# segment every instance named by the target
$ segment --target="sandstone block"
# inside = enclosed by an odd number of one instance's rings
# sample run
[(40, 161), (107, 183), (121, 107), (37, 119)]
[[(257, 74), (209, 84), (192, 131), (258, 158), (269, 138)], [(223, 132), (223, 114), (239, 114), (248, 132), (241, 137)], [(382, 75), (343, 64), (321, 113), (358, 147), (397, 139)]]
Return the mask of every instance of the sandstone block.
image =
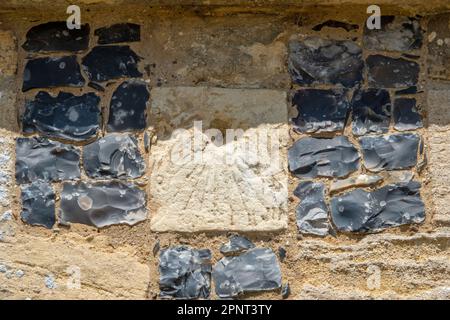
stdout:
[(186, 232), (224, 230), (253, 231), (272, 231), (287, 228), (287, 191), (286, 152), (287, 116), (286, 93), (274, 90), (257, 90), (181, 87), (183, 88), (161, 88), (153, 90), (152, 117), (157, 124), (158, 143), (153, 146), (150, 157), (151, 175), (150, 200), (153, 217), (151, 223), (153, 231), (179, 231)]

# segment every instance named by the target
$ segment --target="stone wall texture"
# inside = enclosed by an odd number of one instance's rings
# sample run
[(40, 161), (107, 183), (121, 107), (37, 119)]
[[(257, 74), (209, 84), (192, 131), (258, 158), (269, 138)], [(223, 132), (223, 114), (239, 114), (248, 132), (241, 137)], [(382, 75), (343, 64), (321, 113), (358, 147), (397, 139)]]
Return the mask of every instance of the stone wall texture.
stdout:
[(450, 299), (450, 103), (450, 18), (448, 1), (379, 2), (382, 12), (382, 29), (374, 31), (365, 26), (369, 1), (263, 1), (257, 6), (246, 1), (217, 1), (201, 2), (80, 0), (82, 29), (66, 30), (66, 3), (49, 7), (49, 1), (3, 1), (0, 5), (0, 299), (159, 299), (174, 298), (207, 299)]

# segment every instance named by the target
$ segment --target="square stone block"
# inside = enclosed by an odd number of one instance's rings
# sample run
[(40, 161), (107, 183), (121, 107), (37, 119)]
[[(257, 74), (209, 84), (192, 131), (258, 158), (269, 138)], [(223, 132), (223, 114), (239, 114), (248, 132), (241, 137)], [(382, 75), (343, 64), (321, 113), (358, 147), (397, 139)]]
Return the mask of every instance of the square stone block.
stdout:
[(284, 38), (287, 36), (286, 28), (293, 23), (284, 17), (275, 15), (245, 15), (244, 19), (239, 15), (214, 16), (204, 15), (184, 15), (172, 16), (169, 28), (164, 17), (155, 16), (148, 20), (148, 25), (142, 27), (141, 43), (145, 43), (145, 48), (139, 50), (146, 62), (145, 71), (150, 78), (152, 84), (167, 86), (210, 86), (250, 88), (290, 88), (290, 81), (286, 66), (287, 50)]
[(435, 215), (433, 217), (434, 220), (444, 219), (450, 222), (450, 209), (448, 204), (450, 203), (450, 189), (449, 185), (450, 173), (450, 164), (448, 160), (450, 156), (450, 146), (449, 142), (450, 136), (450, 116), (448, 111), (450, 107), (450, 85), (435, 86), (433, 85), (428, 92), (427, 102), (429, 118), (428, 119), (428, 129), (429, 167), (431, 191)]
[(431, 78), (445, 80), (450, 80), (450, 13), (444, 13), (431, 16), (428, 25), (428, 60), (427, 58), (428, 73)]
[(156, 88), (153, 92), (151, 115), (158, 138), (157, 143), (152, 146), (150, 158), (151, 173), (150, 182), (150, 209), (152, 213), (151, 228), (155, 231), (173, 231), (186, 232), (209, 231), (277, 231), (287, 227), (287, 183), (286, 150), (288, 134), (287, 113), (287, 97), (285, 92), (275, 90), (255, 89), (229, 89), (202, 87), (178, 87), (176, 88)]
[(18, 127), (16, 115), (16, 91), (14, 87), (15, 85), (15, 75), (17, 71), (17, 42), (11, 31), (0, 31), (0, 127), (10, 131), (18, 131)]
[(10, 76), (14, 76), (16, 72), (17, 68), (17, 42), (15, 38), (12, 33), (13, 32), (8, 31), (4, 31), (0, 30), (0, 76), (3, 77)]

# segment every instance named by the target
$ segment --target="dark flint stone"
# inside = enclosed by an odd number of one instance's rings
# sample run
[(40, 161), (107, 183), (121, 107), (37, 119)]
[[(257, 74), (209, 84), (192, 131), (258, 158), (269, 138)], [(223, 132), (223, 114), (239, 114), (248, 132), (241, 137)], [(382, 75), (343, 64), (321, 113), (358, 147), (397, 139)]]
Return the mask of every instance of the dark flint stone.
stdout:
[(89, 44), (89, 36), (90, 28), (88, 24), (84, 24), (80, 26), (80, 29), (68, 29), (66, 21), (59, 21), (57, 22), (49, 22), (32, 27), (26, 34), (26, 41), (22, 47), (25, 50), (31, 52), (40, 52), (61, 51), (76, 52), (86, 50)]
[(398, 59), (387, 57), (380, 55), (371, 55), (366, 60), (369, 71), (368, 70), (369, 85), (378, 88), (392, 88), (407, 87), (416, 85), (418, 81), (419, 69), (419, 65), (415, 62), (399, 58)]
[(416, 100), (412, 98), (400, 98), (395, 100), (394, 105), (393, 120), (394, 118), (394, 127), (396, 130), (403, 131), (418, 129), (423, 127), (422, 119), (416, 108)]
[(346, 232), (376, 232), (388, 228), (407, 224), (424, 222), (425, 216), (425, 211), (424, 204), (420, 197), (420, 183), (413, 181), (412, 182), (387, 185), (372, 192), (368, 192), (361, 189), (357, 189), (343, 195), (335, 197), (331, 199), (331, 214), (333, 222), (338, 230)]
[(291, 292), (289, 283), (287, 283), (282, 286), (281, 293), (282, 299), (287, 299), (289, 296)]
[(332, 90), (310, 89), (298, 90), (293, 97), (293, 105), (297, 107), (298, 113), (297, 117), (293, 119), (296, 130), (297, 129), (301, 132), (312, 133), (342, 131), (345, 125), (349, 108), (349, 104), (344, 90)]
[(401, 95), (416, 94), (418, 92), (417, 87), (418, 86), (412, 86), (405, 89), (395, 91), (395, 95)]
[(160, 248), (160, 243), (159, 238), (155, 243), (152, 250), (153, 256), (157, 256), (156, 255), (160, 250), (161, 246)]
[(412, 50), (421, 48), (423, 37), (422, 33), (423, 31), (418, 20), (414, 18), (410, 18), (402, 16), (381, 16), (381, 29), (369, 29), (365, 25), (363, 40), (364, 47), (369, 50), (382, 51), (396, 51), (398, 52)]
[(102, 82), (123, 77), (140, 77), (143, 75), (138, 70), (138, 63), (140, 59), (135, 52), (131, 50), (129, 46), (97, 46), (92, 49), (82, 60), (83, 69), (87, 74), (90, 80), (98, 82)]
[(287, 251), (282, 247), (278, 247), (278, 253), (280, 261), (283, 262), (286, 257)]
[(97, 29), (94, 33), (98, 38), (98, 44), (111, 44), (125, 42), (133, 42), (140, 41), (140, 27), (138, 24), (128, 23), (120, 23), (109, 26)]
[(16, 143), (16, 162), (15, 166), (16, 170), (15, 176), (17, 182), (21, 184), (28, 183), (38, 180), (51, 181), (72, 180), (80, 177), (80, 170), (79, 166), (80, 154), (79, 150), (72, 146), (53, 141), (40, 137), (34, 137), (32, 138), (17, 138)]
[(63, 223), (79, 223), (97, 227), (98, 228), (116, 224), (122, 224), (133, 225), (146, 219), (147, 215), (146, 208), (146, 193), (132, 184), (128, 184), (117, 181), (109, 181), (111, 182), (86, 183), (82, 182), (74, 183), (64, 183), (61, 198), (61, 205), (60, 218)]
[(296, 176), (300, 178), (331, 177), (345, 177), (350, 173), (356, 171), (359, 167), (359, 155), (357, 150), (345, 136), (339, 136), (334, 138), (314, 138), (308, 137), (302, 138), (295, 142), (293, 146), (289, 149), (288, 154), (289, 170)]
[(22, 208), (21, 217), (22, 221), (28, 224), (42, 226), (46, 228), (51, 229), (55, 223), (55, 194), (51, 185), (51, 184), (40, 181), (36, 181), (31, 184), (21, 186), (21, 192)]
[(277, 289), (281, 287), (281, 271), (276, 256), (272, 250), (268, 248), (253, 248), (238, 256), (228, 257), (224, 257), (215, 264), (212, 274), (215, 284), (215, 290), (217, 295), (222, 298), (231, 298), (243, 293), (258, 291), (264, 291)]
[(244, 237), (236, 235), (232, 235), (234, 236), (231, 236), (228, 243), (224, 244), (220, 247), (220, 252), (225, 255), (229, 254), (233, 254), (242, 252), (255, 247), (255, 245), (248, 239)]
[(428, 159), (426, 154), (423, 154), (422, 160), (416, 165), (416, 170), (418, 174), (421, 174), (424, 169), (428, 164)]
[(312, 30), (317, 31), (321, 31), (324, 27), (337, 28), (341, 28), (347, 31), (347, 32), (355, 30), (358, 30), (359, 26), (356, 24), (352, 24), (334, 20), (328, 20), (324, 22), (313, 27)]
[(362, 59), (362, 51), (360, 47), (351, 41), (330, 40), (317, 37), (310, 37), (302, 41), (291, 41), (289, 45), (289, 71), (294, 82), (301, 85), (310, 85), (314, 83), (323, 84), (341, 84), (346, 87), (353, 87), (362, 81), (362, 71), (364, 65)]
[(402, 56), (408, 59), (412, 59), (416, 60), (421, 58), (420, 57), (419, 55), (415, 55), (411, 54), (403, 53)]
[(166, 298), (188, 299), (209, 298), (211, 282), (211, 260), (212, 256), (210, 250), (206, 249), (195, 250), (184, 246), (179, 246), (161, 250), (159, 258), (160, 262), (159, 267), (160, 278), (159, 285), (161, 297)]
[(420, 155), (424, 155), (424, 140), (422, 139), (420, 139), (419, 146), (419, 153)]
[(149, 97), (149, 92), (145, 83), (138, 81), (125, 81), (114, 92), (111, 100), (110, 107), (109, 118), (107, 128), (108, 132), (120, 132), (127, 131), (142, 130), (146, 128), (146, 123), (147, 114), (146, 110)]
[(103, 138), (83, 147), (83, 166), (88, 176), (92, 178), (136, 178), (142, 176), (145, 171), (145, 163), (139, 151), (138, 144), (136, 138), (128, 135), (110, 134)]
[(146, 152), (148, 153), (150, 151), (151, 143), (151, 142), (148, 132), (145, 132), (144, 135), (144, 147)]
[(414, 134), (396, 134), (394, 135), (368, 137), (363, 137), (359, 139), (363, 155), (365, 168), (373, 172), (377, 172), (385, 170), (407, 169), (416, 165), (418, 146), (420, 139), (418, 135)]
[(389, 93), (388, 91), (380, 89), (367, 89), (365, 90), (359, 90), (354, 93), (352, 100), (352, 132), (356, 135), (363, 135), (369, 133), (386, 133), (389, 129), (391, 110), (391, 103)]
[(325, 200), (325, 184), (318, 182), (307, 181), (303, 182), (300, 182), (294, 191), (294, 195), (298, 197), (301, 201), (299, 205), (296, 208), (296, 213), (297, 225), (301, 233), (307, 234), (311, 234), (319, 236), (326, 236), (329, 232), (328, 209)]
[(99, 84), (91, 81), (91, 82), (88, 83), (88, 86), (96, 90), (103, 92), (105, 91), (105, 88)]
[(34, 88), (50, 88), (63, 86), (76, 87), (82, 87), (85, 82), (81, 74), (80, 67), (76, 59), (76, 56), (36, 58), (27, 62), (24, 71), (22, 92), (24, 92)]
[(88, 93), (80, 96), (76, 96), (70, 93), (60, 92), (57, 97), (53, 97), (46, 92), (40, 91), (36, 96), (34, 100), (26, 102), (24, 114), (22, 118), (23, 128), (23, 133), (33, 133), (37, 132), (53, 138), (58, 138), (73, 141), (82, 141), (90, 139), (96, 136), (100, 126), (101, 119), (99, 106), (100, 98), (93, 93)]

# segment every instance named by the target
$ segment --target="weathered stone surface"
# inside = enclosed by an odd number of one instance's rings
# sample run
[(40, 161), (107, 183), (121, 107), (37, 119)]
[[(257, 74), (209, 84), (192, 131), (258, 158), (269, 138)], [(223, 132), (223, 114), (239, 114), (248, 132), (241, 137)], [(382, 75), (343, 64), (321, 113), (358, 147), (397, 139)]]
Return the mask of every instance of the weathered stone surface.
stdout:
[(306, 181), (304, 182), (300, 182), (294, 191), (294, 195), (301, 199), (300, 203), (296, 208), (297, 225), (301, 233), (317, 235), (318, 236), (326, 236), (329, 230), (328, 209), (325, 200), (325, 184), (318, 182)]
[(349, 104), (346, 95), (346, 91), (342, 90), (332, 90), (310, 89), (300, 90), (295, 93), (292, 103), (297, 109), (298, 113), (297, 117), (293, 119), (294, 127), (301, 132), (314, 133), (339, 131), (343, 130), (349, 109)]
[(430, 88), (427, 95), (428, 121), (428, 128), (429, 164), (428, 166), (430, 174), (430, 193), (432, 196), (432, 209), (434, 213), (433, 220), (444, 225), (450, 226), (450, 192), (450, 187), (449, 183), (450, 179), (450, 150), (450, 115), (448, 111), (450, 107), (450, 85), (437, 86), (434, 84)]
[(255, 246), (250, 240), (245, 237), (236, 235), (232, 235), (228, 243), (224, 244), (220, 247), (220, 252), (225, 255), (232, 254), (240, 253), (247, 250), (255, 247)]
[(26, 34), (26, 40), (22, 47), (24, 49), (30, 52), (63, 51), (76, 52), (86, 50), (89, 44), (89, 36), (90, 28), (88, 24), (82, 24), (79, 29), (68, 29), (66, 21), (57, 21), (55, 22), (49, 22), (32, 27)]
[(80, 223), (100, 228), (115, 224), (124, 224), (133, 225), (146, 219), (147, 215), (146, 208), (146, 193), (134, 185), (115, 181), (109, 182), (101, 182), (90, 184), (82, 182), (74, 183), (64, 183), (61, 198), (61, 205), (60, 220), (64, 223)]
[(32, 138), (17, 138), (16, 143), (16, 171), (15, 175), (17, 183), (29, 183), (37, 180), (50, 181), (72, 180), (80, 177), (80, 170), (79, 166), (80, 154), (79, 150), (72, 146), (58, 142), (39, 137)]
[(0, 30), (0, 76), (2, 79), (11, 76), (15, 76), (17, 69), (17, 41), (12, 32), (8, 31)]
[(101, 120), (99, 103), (101, 99), (93, 93), (88, 93), (80, 96), (76, 96), (70, 93), (60, 92), (55, 98), (46, 92), (40, 91), (33, 100), (26, 102), (25, 111), (22, 117), (22, 127), (24, 133), (33, 133), (38, 132), (52, 138), (58, 138), (73, 141), (82, 141), (90, 139), (96, 136), (99, 129)]
[(352, 87), (358, 84), (362, 79), (362, 72), (364, 64), (362, 60), (362, 50), (355, 42), (344, 40), (331, 40), (315, 37), (310, 37), (302, 41), (291, 41), (289, 45), (289, 71), (294, 82), (303, 85), (309, 85), (314, 83), (329, 84), (341, 84), (346, 87)]
[[(0, 138), (0, 144), (3, 148), (0, 148), (0, 205), (6, 209), (10, 208), (12, 197), (11, 189), (14, 185), (13, 181), (14, 163), (14, 139), (10, 137), (7, 137), (7, 133), (6, 130), (1, 130), (1, 135), (4, 136)], [(0, 212), (4, 210), (0, 209)]]
[(34, 88), (47, 88), (68, 86), (71, 87), (80, 87), (84, 85), (85, 81), (81, 74), (80, 68), (75, 55), (70, 56), (58, 57), (47, 57), (32, 59), (27, 62), (24, 70), (22, 91), (27, 91)]
[(55, 223), (55, 194), (51, 184), (39, 181), (36, 181), (29, 185), (23, 185), (21, 188), (22, 209), (21, 216), (22, 221), (28, 224), (42, 226), (46, 228), (51, 229)]
[[(20, 236), (11, 237), (8, 242), (0, 242), (0, 264), (13, 273), (12, 277), (7, 277), (1, 272), (2, 288), (0, 292), (0, 299), (17, 299), (21, 300), (30, 299), (56, 299), (60, 298), (71, 299), (145, 299), (151, 273), (149, 267), (136, 256), (135, 252), (129, 248), (123, 247), (117, 247), (113, 250), (103, 245), (104, 236), (96, 235), (94, 240), (89, 242), (81, 236), (60, 234), (56, 237), (49, 237), (35, 236), (25, 233), (20, 233)], [(46, 286), (45, 278), (50, 274), (52, 279), (51, 289)], [(17, 270), (22, 270), (24, 275), (21, 279), (13, 275)]]
[(255, 248), (235, 257), (225, 257), (220, 260), (214, 265), (212, 274), (215, 285), (216, 294), (220, 297), (224, 298), (235, 297), (243, 293), (258, 291), (274, 290), (281, 287), (281, 271), (276, 256), (270, 248)]
[(353, 187), (365, 187), (373, 185), (383, 180), (384, 179), (380, 176), (376, 175), (370, 175), (362, 174), (355, 177), (351, 177), (341, 180), (335, 180), (330, 186), (330, 193), (337, 192)]
[(17, 92), (16, 85), (17, 59), (17, 42), (12, 32), (0, 30), (0, 127), (4, 129), (18, 132), (18, 127), (16, 105)]
[(402, 16), (381, 16), (381, 29), (368, 29), (366, 25), (364, 29), (363, 44), (366, 49), (378, 51), (396, 51), (400, 52), (409, 50), (420, 49), (422, 45), (423, 31), (420, 25), (420, 21), (416, 19)]
[[(343, 288), (337, 289), (328, 285), (313, 286), (309, 285), (305, 285), (299, 294), (296, 298), (300, 300), (394, 300), (411, 300), (415, 301), (422, 300), (448, 300), (450, 296), (450, 290), (445, 286), (436, 285), (431, 289), (424, 289), (419, 291), (411, 292), (411, 290), (404, 292), (393, 290), (376, 290), (372, 289), (368, 286), (362, 289), (350, 290)], [(431, 268), (441, 269), (436, 263), (425, 264), (415, 263), (411, 261), (404, 263), (401, 262), (397, 264), (393, 263), (389, 266), (389, 272), (396, 267), (411, 270), (411, 273), (417, 273), (417, 269), (424, 273)], [(365, 263), (369, 265), (366, 272), (366, 277), (373, 275), (371, 270), (378, 270), (376, 266)], [(418, 281), (408, 277), (408, 285), (414, 282), (417, 283)], [(428, 281), (420, 281), (425, 288)], [(408, 263), (413, 265), (410, 267), (406, 266)], [(365, 274), (359, 270), (362, 277)], [(357, 263), (352, 263), (351, 268), (352, 266)], [(395, 282), (397, 288), (398, 282)], [(389, 280), (393, 279), (389, 276)]]
[(416, 99), (412, 98), (399, 98), (395, 100), (394, 105), (393, 117), (394, 123), (394, 128), (399, 131), (416, 130), (414, 129), (422, 128), (423, 126), (422, 118), (418, 111), (416, 107)]
[(114, 24), (110, 26), (97, 29), (94, 31), (95, 36), (98, 36), (98, 44), (111, 44), (125, 42), (133, 42), (140, 41), (140, 25), (132, 23), (117, 23), (119, 24)]
[(225, 230), (236, 231), (263, 231), (284, 229), (287, 225), (287, 185), (286, 154), (285, 147), (287, 143), (287, 106), (286, 95), (283, 91), (206, 88), (202, 87), (194, 88), (183, 87), (179, 88), (157, 88), (152, 91), (152, 117), (156, 126), (158, 141), (152, 148), (150, 153), (151, 183), (151, 202), (156, 208), (150, 224), (153, 231), (180, 231), (185, 232)]
[(212, 256), (210, 250), (206, 249), (197, 250), (182, 246), (178, 246), (162, 250), (159, 257), (160, 262), (159, 267), (160, 279), (159, 284), (161, 297), (170, 297), (182, 299), (186, 299), (209, 298), (210, 293), (211, 273), (211, 260)]
[(417, 152), (420, 139), (417, 134), (398, 134), (381, 136), (363, 137), (359, 139), (364, 159), (364, 165), (369, 171), (378, 172), (382, 170), (393, 170), (410, 168), (417, 164)]
[(367, 133), (386, 133), (389, 129), (391, 110), (391, 103), (389, 93), (387, 90), (379, 89), (367, 89), (365, 90), (359, 90), (354, 93), (352, 100), (352, 132), (356, 135), (363, 135)]
[(295, 142), (293, 146), (289, 149), (288, 154), (289, 170), (298, 177), (304, 178), (327, 177), (344, 177), (350, 173), (357, 170), (359, 166), (359, 155), (356, 149), (346, 136), (339, 136), (334, 138), (314, 138), (308, 137), (302, 138)]
[(142, 130), (146, 128), (147, 120), (147, 114), (146, 109), (149, 98), (149, 94), (147, 86), (144, 82), (129, 81), (125, 81), (115, 90), (111, 99), (109, 114), (109, 120), (107, 126), (107, 130), (111, 132), (129, 131), (136, 130)]
[(331, 199), (331, 216), (334, 224), (338, 230), (349, 232), (377, 232), (387, 228), (394, 227), (406, 224), (417, 223), (423, 222), (425, 218), (425, 208), (420, 196), (420, 183), (414, 181), (407, 183), (392, 184), (383, 187), (372, 192), (367, 192), (362, 189), (358, 189)]
[[(358, 298), (368, 299), (427, 298), (436, 299), (449, 297), (450, 280), (448, 233), (443, 231), (442, 221), (436, 219), (441, 213), (445, 214), (449, 201), (443, 197), (450, 192), (443, 190), (446, 185), (445, 164), (448, 157), (445, 152), (448, 141), (442, 131), (445, 125), (432, 125), (424, 134), (430, 156), (438, 157), (435, 175), (441, 174), (441, 189), (431, 183), (431, 173), (427, 170), (418, 177), (424, 182), (423, 195), (431, 214), (426, 224), (407, 231), (396, 229), (375, 235), (353, 236), (339, 235), (335, 238), (318, 239), (314, 237), (307, 237), (297, 240), (295, 231), (255, 236), (275, 249), (281, 244), (289, 250), (289, 257), (283, 265), (283, 283), (289, 281), (293, 293), (290, 298)], [(147, 258), (157, 236), (163, 247), (177, 242), (173, 234), (148, 233), (148, 225), (142, 224), (129, 230), (127, 226), (110, 228), (97, 232), (83, 226), (72, 226), (72, 232), (62, 228), (47, 241), (48, 232), (39, 228), (18, 228), (16, 239), (25, 245), (9, 249), (2, 243), (0, 264), (7, 265), (13, 277), (9, 280), (4, 273), (0, 273), (2, 283), (1, 298), (37, 299), (54, 298), (112, 298), (144, 297), (149, 286), (147, 297), (151, 297), (158, 292), (157, 265), (154, 257)], [(242, 48), (233, 41), (242, 35), (218, 22), (210, 24), (217, 29), (229, 34), (230, 42), (224, 36), (215, 38), (207, 30), (195, 29), (185, 24), (186, 30), (182, 36), (170, 38), (161, 30), (170, 29), (171, 34), (179, 33), (172, 26), (176, 19), (166, 23), (161, 17), (159, 29), (152, 31), (152, 35), (161, 34), (160, 41), (173, 51), (180, 51), (179, 57), (185, 54), (184, 47), (178, 46), (180, 39), (189, 44), (198, 43), (199, 50), (209, 52), (210, 61), (203, 64), (200, 55), (196, 61), (186, 56), (184, 60), (172, 65), (172, 56), (167, 57), (168, 63), (161, 64), (149, 53), (136, 48), (159, 66), (156, 70), (165, 70), (170, 63), (170, 70), (187, 70), (186, 77), (175, 81), (188, 81), (192, 79), (227, 86), (231, 83), (245, 86), (247, 79), (258, 79), (257, 72), (249, 72), (250, 68), (261, 70), (261, 66), (247, 66), (244, 53), (239, 63), (232, 59), (228, 69), (235, 73), (223, 72), (223, 78), (219, 77), (225, 63), (220, 54), (214, 54), (213, 44), (222, 41), (228, 51), (243, 52)], [(64, 272), (67, 265), (79, 265), (82, 271), (81, 290), (65, 290), (66, 282), (70, 276)], [(224, 236), (222, 232), (215, 235), (196, 234), (188, 245), (197, 246), (207, 242), (222, 243)], [(442, 103), (434, 116), (427, 107), (427, 127), (431, 116), (443, 123), (449, 107)], [(44, 275), (53, 273), (57, 289), (49, 289), (44, 286)], [(280, 298), (280, 291), (269, 292), (252, 296), (258, 298)], [(192, 35), (209, 33), (211, 41), (202, 43)], [(4, 241), (10, 241), (7, 228), (10, 223), (1, 222), (0, 231), (4, 231)], [(77, 238), (77, 242), (68, 244), (66, 235), (71, 237), (81, 233), (87, 240)], [(23, 269), (26, 275), (20, 279), (14, 276), (15, 270)], [(167, 54), (162, 45), (156, 45), (154, 51), (161, 50), (160, 56)], [(378, 267), (381, 275), (377, 283), (377, 273), (372, 273), (374, 267)], [(125, 254), (122, 242), (129, 246), (130, 254)], [(48, 265), (41, 264), (40, 257), (48, 257)], [(215, 21), (208, 17), (203, 17), (205, 25)], [(36, 237), (25, 236), (24, 231), (36, 233)], [(250, 15), (235, 14), (245, 21)], [(20, 224), (15, 208), (13, 220)], [(222, 18), (226, 25), (230, 16), (225, 14)], [(153, 77), (165, 75), (163, 71), (157, 71)], [(270, 80), (260, 78), (261, 83), (270, 84)], [(3, 28), (7, 24), (12, 25), (6, 20), (1, 19)], [(305, 15), (300, 15), (298, 22), (303, 23)], [(286, 41), (282, 34), (276, 42)], [(101, 241), (114, 243), (103, 247)], [(152, 25), (145, 25), (147, 42), (147, 32)], [(172, 73), (167, 73), (166, 78), (171, 81)], [(198, 66), (184, 69), (185, 65), (194, 66), (198, 62)], [(268, 46), (267, 50), (270, 54), (274, 46)], [(109, 240), (101, 240), (106, 232)], [(298, 27), (301, 32), (310, 26)], [(106, 25), (102, 19), (96, 25)], [(339, 19), (341, 13), (350, 11), (338, 10)], [(19, 24), (18, 30), (27, 30)], [(247, 29), (241, 34), (253, 32)], [(262, 43), (259, 47), (264, 48), (267, 43)], [(102, 105), (108, 108), (106, 99)], [(290, 25), (295, 25), (290, 17)], [(152, 79), (151, 86), (157, 82)], [(430, 141), (432, 132), (434, 141)], [(163, 140), (159, 136), (158, 144)], [(444, 90), (439, 95), (445, 96)]]
[(125, 46), (95, 46), (82, 60), (82, 66), (91, 81), (101, 82), (124, 77), (141, 77), (142, 73), (139, 72), (137, 63), (140, 61), (140, 57), (128, 46), (124, 45)]
[(83, 166), (88, 176), (92, 178), (136, 178), (142, 176), (145, 171), (145, 164), (144, 160), (140, 154), (136, 138), (130, 135), (110, 134), (88, 145), (83, 148)]
[[(192, 6), (194, 5), (200, 9), (208, 9), (217, 7), (222, 9), (222, 6), (243, 6), (246, 10), (255, 6), (255, 3), (251, 0), (210, 0), (208, 3), (201, 0), (182, 0), (175, 2), (172, 0), (153, 0), (146, 3), (144, 7), (136, 7), (145, 9), (149, 6), (161, 6), (165, 9), (174, 6), (174, 11), (180, 6)], [(5, 6), (7, 7), (22, 8), (23, 6), (35, 9), (41, 8), (50, 9), (66, 9), (65, 4), (61, 3), (47, 2), (43, 2), (39, 0), (4, 0)], [(337, 5), (344, 4), (339, 0), (310, 0), (300, 3), (295, 0), (279, 0), (278, 4), (282, 6), (288, 6), (294, 9), (298, 8), (302, 8), (306, 5), (311, 5), (315, 6), (320, 5), (329, 6), (329, 11), (334, 17), (338, 12), (336, 11)], [(420, 0), (398, 0), (397, 5), (409, 6), (413, 9), (418, 10), (429, 10), (433, 11), (446, 8), (448, 3), (444, 0), (435, 0), (425, 3)], [(109, 8), (122, 4), (122, 0), (80, 0), (80, 4), (88, 5), (91, 4), (104, 5)], [(355, 5), (371, 5), (370, 0), (352, 0), (347, 2), (353, 9)], [(269, 0), (263, 0), (256, 5), (261, 6), (265, 9), (267, 5), (273, 5), (273, 1)], [(391, 0), (379, 0), (377, 3), (381, 5), (387, 5), (392, 4)], [(275, 7), (277, 14), (279, 9)], [(230, 12), (235, 12), (234, 9)], [(133, 6), (132, 9), (137, 8)], [(123, 8), (119, 8), (121, 11)]]
[(367, 58), (366, 62), (368, 69), (368, 73), (369, 85), (376, 88), (395, 88), (412, 86), (418, 84), (419, 66), (416, 62), (400, 58), (393, 58), (380, 55), (371, 55)]
[(163, 16), (153, 16), (150, 28), (146, 29), (147, 39), (151, 39), (146, 47), (146, 59), (150, 63), (145, 69), (154, 86), (208, 86), (238, 88), (289, 88), (290, 81), (286, 66), (287, 49), (284, 38), (285, 25), (291, 22), (282, 17), (275, 15), (247, 15), (243, 20), (241, 15), (214, 16), (182, 15), (172, 18), (169, 29)]
[(295, 262), (302, 274), (304, 281), (298, 284), (300, 291), (295, 290), (293, 298), (298, 299), (448, 299), (450, 295), (447, 289), (449, 285), (450, 264), (447, 257), (450, 250), (446, 245), (450, 235), (448, 231), (402, 233), (386, 232), (365, 235), (356, 241), (344, 243), (311, 238), (305, 238), (298, 242), (297, 258)]
[(428, 25), (428, 56), (427, 63), (428, 73), (430, 77), (437, 79), (450, 80), (450, 26), (448, 22), (450, 18), (450, 13), (440, 13), (442, 14), (437, 14), (430, 17)]

